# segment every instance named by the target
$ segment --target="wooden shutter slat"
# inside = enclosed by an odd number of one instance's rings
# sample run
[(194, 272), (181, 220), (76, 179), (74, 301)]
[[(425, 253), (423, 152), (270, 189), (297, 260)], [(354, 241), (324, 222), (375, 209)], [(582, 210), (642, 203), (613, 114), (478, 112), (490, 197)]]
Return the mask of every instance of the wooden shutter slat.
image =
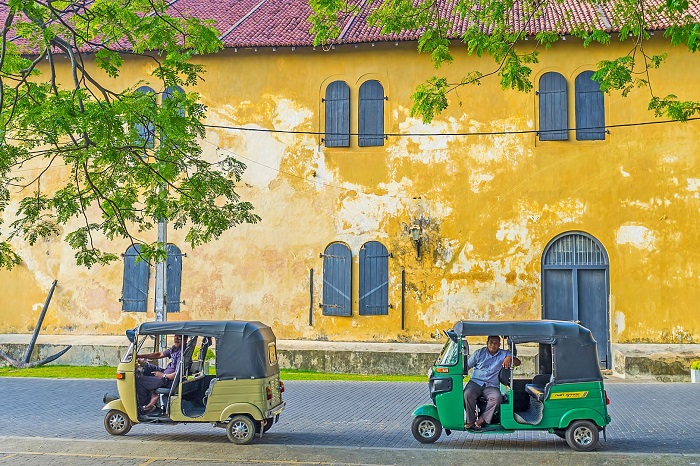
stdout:
[(543, 75), (540, 79), (539, 103), (540, 119), (540, 140), (568, 140), (568, 127), (567, 96), (566, 80), (560, 73), (548, 72)]
[(592, 79), (593, 71), (585, 71), (578, 75), (575, 81), (575, 86), (576, 140), (605, 140), (605, 133), (604, 95), (600, 90), (600, 84)]
[(168, 244), (166, 247), (167, 255), (166, 266), (167, 270), (166, 275), (166, 297), (167, 301), (166, 310), (168, 313), (175, 312), (180, 312), (181, 304), (181, 288), (182, 266), (182, 256), (181, 251), (176, 245)]
[(350, 123), (349, 118), (350, 114), (349, 87), (344, 81), (336, 81), (329, 84), (326, 90), (325, 107), (325, 143), (326, 147), (348, 147), (349, 143)]
[(360, 270), (359, 297), (359, 311), (360, 315), (387, 315), (389, 307), (388, 290), (388, 259), (389, 255), (385, 246), (381, 242), (372, 241), (365, 243), (360, 251), (359, 266)]
[(351, 316), (351, 302), (350, 298), (351, 290), (351, 276), (352, 258), (350, 250), (347, 246), (341, 243), (333, 243), (327, 247), (323, 257), (323, 300), (321, 304), (323, 315), (342, 316)]
[(137, 261), (139, 245), (129, 247), (124, 255), (124, 269), (123, 278), (122, 303), (122, 311), (129, 312), (146, 312), (147, 308), (148, 286), (150, 268), (147, 262), (143, 261)]
[(362, 147), (371, 146), (384, 146), (384, 92), (383, 87), (379, 81), (371, 80), (363, 83), (360, 87), (359, 93), (358, 126), (359, 132), (358, 145)]

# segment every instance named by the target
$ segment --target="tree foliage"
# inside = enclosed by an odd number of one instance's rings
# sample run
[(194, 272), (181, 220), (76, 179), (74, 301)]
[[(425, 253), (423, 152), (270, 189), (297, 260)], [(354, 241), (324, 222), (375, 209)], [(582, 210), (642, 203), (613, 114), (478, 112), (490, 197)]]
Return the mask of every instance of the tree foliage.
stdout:
[[(117, 253), (97, 246), (122, 237), (140, 245), (143, 259), (163, 258), (165, 245), (158, 245), (151, 230), (163, 218), (177, 229), (186, 229), (186, 241), (194, 247), (215, 239), (235, 225), (259, 221), (249, 203), (241, 201), (234, 188), (246, 166), (234, 159), (226, 159), (219, 165), (205, 162), (197, 139), (204, 136), (203, 119), (206, 111), (195, 92), (184, 92), (181, 88), (194, 87), (203, 79), (204, 68), (190, 60), (197, 55), (217, 52), (222, 46), (212, 22), (169, 14), (163, 0), (11, 0), (0, 3), (0, 20), (4, 21), (0, 47), (0, 211), (6, 221), (0, 237), (0, 266), (10, 268), (21, 260), (11, 246), (12, 239), (22, 239), (30, 244), (60, 234), (64, 225), (70, 227), (64, 238), (76, 252), (77, 262), (88, 267), (117, 259)], [(153, 71), (124, 90), (116, 85), (125, 62), (141, 59), (141, 68)], [(23, 196), (10, 214), (8, 207), (15, 192)], [(145, 83), (153, 92), (138, 90)]]
[[(531, 65), (537, 63), (540, 55), (565, 34), (580, 38), (585, 48), (593, 43), (608, 45), (613, 39), (631, 44), (626, 55), (599, 63), (593, 78), (599, 82), (603, 91), (620, 90), (624, 96), (636, 87), (647, 87), (650, 94), (649, 108), (658, 116), (665, 116), (684, 121), (700, 112), (700, 101), (682, 101), (676, 95), (655, 96), (649, 78), (649, 71), (662, 65), (667, 55), (649, 55), (645, 46), (650, 37), (650, 31), (663, 29), (663, 34), (671, 46), (683, 46), (695, 53), (700, 46), (700, 9), (687, 0), (378, 0), (371, 1), (335, 0), (309, 0), (313, 15), (311, 22), (316, 45), (331, 43), (336, 40), (344, 24), (354, 15), (363, 14), (362, 9), (372, 10), (367, 19), (369, 25), (379, 28), (382, 34), (400, 33), (404, 31), (419, 31), (418, 50), (430, 53), (435, 68), (453, 61), (452, 47), (460, 40), (470, 55), (490, 56), (495, 63), (487, 70), (468, 70), (459, 82), (449, 82), (443, 77), (434, 76), (419, 86), (413, 97), (412, 115), (418, 115), (427, 123), (448, 106), (448, 93), (466, 84), (479, 84), (487, 77), (494, 75), (499, 77), (502, 88), (528, 92), (532, 90)], [(542, 24), (545, 19), (548, 26), (545, 30), (538, 30), (535, 24)], [(575, 14), (583, 8), (592, 13), (588, 15)], [(534, 39), (528, 42), (523, 41), (526, 37)]]

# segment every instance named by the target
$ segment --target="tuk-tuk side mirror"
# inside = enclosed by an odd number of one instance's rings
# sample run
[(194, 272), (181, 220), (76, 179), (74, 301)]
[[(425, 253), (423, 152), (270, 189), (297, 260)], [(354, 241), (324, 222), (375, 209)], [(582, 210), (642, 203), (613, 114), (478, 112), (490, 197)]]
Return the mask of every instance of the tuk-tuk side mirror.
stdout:
[(126, 332), (125, 332), (128, 339), (131, 343), (135, 343), (136, 339), (136, 329), (132, 329), (130, 330), (126, 330)]

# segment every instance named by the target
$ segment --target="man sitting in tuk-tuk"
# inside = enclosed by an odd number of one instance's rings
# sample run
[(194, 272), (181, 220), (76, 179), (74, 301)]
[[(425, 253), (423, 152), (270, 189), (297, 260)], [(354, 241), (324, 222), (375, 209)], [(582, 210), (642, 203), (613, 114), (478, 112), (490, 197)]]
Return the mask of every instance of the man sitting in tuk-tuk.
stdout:
[(181, 357), (182, 336), (178, 335), (174, 335), (174, 343), (172, 347), (163, 351), (137, 355), (137, 359), (142, 360), (149, 359), (149, 360), (166, 358), (170, 358), (168, 365), (163, 369), (151, 363), (144, 362), (142, 375), (136, 378), (137, 399), (143, 404), (139, 409), (145, 414), (150, 413), (155, 407), (158, 397), (155, 391), (158, 388), (170, 386), (176, 375), (177, 370)]
[[(502, 399), (500, 390), (499, 373), (502, 367), (507, 369), (513, 366), (518, 366), (521, 362), (517, 357), (513, 357), (510, 351), (501, 349), (501, 340), (499, 336), (492, 335), (487, 338), (487, 346), (474, 351), (468, 359), (468, 368), (473, 368), (473, 372), (469, 381), (464, 390), (464, 396), (466, 411), (465, 429), (479, 430), (486, 424), (491, 423), (495, 411)], [(482, 394), (487, 400), (486, 408), (476, 420), (476, 414), (477, 400)]]

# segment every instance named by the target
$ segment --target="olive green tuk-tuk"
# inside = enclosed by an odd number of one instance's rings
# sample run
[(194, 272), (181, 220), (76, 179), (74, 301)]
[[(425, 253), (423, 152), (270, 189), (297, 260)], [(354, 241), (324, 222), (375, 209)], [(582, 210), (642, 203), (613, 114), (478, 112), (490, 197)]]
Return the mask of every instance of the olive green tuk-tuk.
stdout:
[[(211, 423), (215, 426), (225, 428), (230, 441), (239, 444), (248, 444), (257, 432), (261, 436), (273, 426), (286, 406), (281, 397), (285, 387), (281, 381), (276, 351), (276, 338), (270, 327), (259, 322), (237, 321), (186, 321), (182, 322), (148, 322), (126, 332), (131, 343), (118, 365), (116, 373), (118, 396), (105, 395), (105, 428), (111, 435), (125, 435), (136, 423), (171, 424), (189, 422)], [(171, 386), (155, 390), (160, 395), (159, 408), (148, 414), (139, 413), (136, 392), (136, 379), (140, 376), (137, 354), (145, 352), (140, 348), (147, 342), (155, 343), (161, 338), (175, 335), (182, 336), (181, 359)], [(211, 354), (215, 349), (215, 364), (210, 368), (211, 360), (206, 356)]]
[[(573, 322), (541, 320), (533, 321), (490, 322), (461, 321), (445, 332), (449, 338), (429, 374), (429, 390), (432, 403), (420, 406), (413, 413), (412, 433), (420, 443), (433, 443), (440, 437), (443, 427), (448, 435), (454, 430), (465, 430), (465, 405), (463, 390), (468, 380), (467, 360), (470, 353), (467, 337), (483, 337), (479, 346), (483, 346), (488, 335), (497, 335), (508, 341), (508, 348), (516, 357), (518, 345), (532, 343), (538, 346), (538, 374), (531, 378), (514, 378), (512, 370), (502, 369), (499, 375), (502, 399), (498, 412), (489, 426), (473, 433), (479, 435), (530, 430), (544, 430), (565, 439), (571, 448), (578, 451), (592, 451), (599, 443), (599, 433), (612, 421), (606, 408), (609, 403), (598, 361), (596, 343), (589, 330)], [(486, 401), (482, 399), (477, 401), (483, 411)]]

